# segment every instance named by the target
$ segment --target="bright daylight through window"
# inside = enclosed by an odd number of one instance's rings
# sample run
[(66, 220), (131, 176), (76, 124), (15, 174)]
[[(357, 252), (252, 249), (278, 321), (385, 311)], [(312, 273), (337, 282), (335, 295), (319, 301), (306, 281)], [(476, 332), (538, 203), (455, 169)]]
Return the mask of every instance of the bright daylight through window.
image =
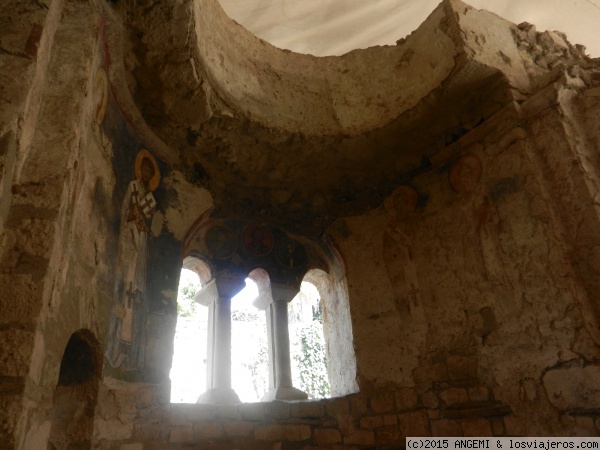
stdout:
[[(182, 268), (178, 296), (178, 319), (174, 345), (173, 365), (170, 373), (171, 383), (171, 403), (195, 403), (200, 395), (206, 391), (207, 358), (208, 308), (195, 302), (194, 297), (201, 287), (198, 275), (190, 270)], [(232, 356), (231, 361), (232, 387), (242, 402), (259, 402), (269, 389), (269, 354), (267, 340), (268, 336), (265, 312), (252, 305), (258, 294), (258, 288), (251, 279), (246, 279), (246, 288), (233, 298), (231, 308), (232, 330)], [(329, 382), (327, 373), (322, 321), (323, 317), (318, 290), (311, 283), (303, 282), (299, 293), (288, 305), (290, 348), (293, 384), (313, 398), (330, 397)]]

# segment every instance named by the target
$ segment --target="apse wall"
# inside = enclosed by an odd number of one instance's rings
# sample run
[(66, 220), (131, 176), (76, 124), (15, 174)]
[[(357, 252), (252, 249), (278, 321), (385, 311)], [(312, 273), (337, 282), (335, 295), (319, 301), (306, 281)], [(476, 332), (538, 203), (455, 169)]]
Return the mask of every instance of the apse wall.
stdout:
[(504, 421), (508, 435), (568, 435), (572, 433), (598, 433), (592, 426), (598, 387), (598, 308), (594, 301), (597, 285), (595, 249), (599, 222), (593, 198), (598, 194), (598, 128), (574, 124), (590, 124), (599, 107), (597, 88), (578, 90), (568, 87), (549, 86), (519, 106), (511, 104), (480, 128), (470, 133), (435, 158), (433, 165), (396, 190), (382, 208), (360, 217), (348, 217), (336, 223), (330, 231), (346, 262), (360, 385), (410, 387), (422, 400), (433, 394), (441, 394), (440, 413), (442, 418), (471, 403), (470, 389), (484, 389), (492, 399), (508, 408)]

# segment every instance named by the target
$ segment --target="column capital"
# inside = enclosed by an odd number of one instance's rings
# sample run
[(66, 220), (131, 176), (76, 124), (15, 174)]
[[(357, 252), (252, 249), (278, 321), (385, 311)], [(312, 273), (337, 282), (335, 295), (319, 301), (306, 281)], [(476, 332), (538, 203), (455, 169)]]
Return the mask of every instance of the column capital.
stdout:
[(226, 271), (223, 271), (216, 274), (214, 278), (216, 283), (216, 288), (219, 297), (225, 297), (230, 299), (240, 292), (246, 285), (245, 281), (246, 275), (242, 273)]
[(245, 286), (245, 276), (239, 273), (221, 272), (214, 277), (196, 293), (194, 300), (202, 305), (207, 306), (213, 301), (220, 297), (224, 297), (230, 299), (242, 290)]
[(265, 310), (275, 301), (285, 302), (289, 303), (299, 292), (299, 288), (292, 286), (277, 284), (275, 283), (262, 289), (259, 294), (253, 302), (253, 305), (260, 310)]
[(299, 292), (299, 286), (294, 286), (286, 285), (275, 283), (271, 283), (271, 288), (272, 300), (275, 302), (291, 302)]

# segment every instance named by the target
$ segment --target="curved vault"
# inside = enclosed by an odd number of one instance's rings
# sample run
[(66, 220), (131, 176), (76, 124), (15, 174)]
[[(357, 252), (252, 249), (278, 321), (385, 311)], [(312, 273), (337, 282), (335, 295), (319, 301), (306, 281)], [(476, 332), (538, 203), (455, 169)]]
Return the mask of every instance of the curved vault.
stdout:
[(506, 105), (517, 102), (558, 74), (555, 68), (586, 59), (582, 52), (556, 33), (536, 34), (534, 29), (518, 27), (490, 13), (478, 11), (457, 0), (444, 0), (417, 30), (395, 45), (358, 50), (339, 57), (312, 57), (278, 49), (257, 38), (227, 16), (216, 0), (177, 2), (173, 0), (139, 12), (130, 22), (132, 55), (124, 59), (138, 62), (128, 82), (137, 106), (151, 128), (176, 154), (172, 158), (191, 181), (212, 191), (216, 206), (214, 216), (257, 217), (306, 234), (319, 234), (335, 217), (357, 213), (378, 205), (398, 184), (409, 183), (411, 176), (431, 166), (440, 150), (475, 128)]

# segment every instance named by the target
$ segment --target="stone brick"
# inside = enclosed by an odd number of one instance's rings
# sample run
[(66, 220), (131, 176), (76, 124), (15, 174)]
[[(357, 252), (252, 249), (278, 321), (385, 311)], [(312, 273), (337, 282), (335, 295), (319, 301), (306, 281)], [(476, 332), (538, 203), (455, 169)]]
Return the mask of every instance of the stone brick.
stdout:
[(426, 410), (421, 410), (417, 411), (400, 414), (398, 416), (399, 423), (405, 436), (430, 436), (429, 425), (429, 419)]
[(348, 397), (343, 397), (339, 398), (333, 399), (326, 401), (325, 405), (327, 416), (333, 417), (340, 414), (344, 414), (349, 413), (350, 409), (350, 403)]
[(40, 308), (42, 305), (40, 291), (35, 283), (28, 274), (3, 274), (0, 274), (0, 297), (3, 303), (3, 308), (0, 320), (2, 324), (27, 320), (32, 320), (38, 316)]
[(193, 426), (193, 433), (195, 441), (200, 441), (210, 439), (214, 439), (219, 438), (223, 436), (223, 431), (222, 427), (220, 423), (198, 423)]
[(134, 422), (133, 433), (132, 437), (137, 440), (143, 441), (148, 440), (164, 440), (165, 434), (164, 432), (165, 428), (162, 423), (142, 422)]
[(363, 428), (373, 428), (380, 427), (384, 425), (384, 421), (383, 416), (366, 416), (368, 417), (363, 417), (360, 421), (360, 427)]
[(431, 419), (439, 419), (440, 417), (440, 411), (436, 409), (435, 410), (429, 409), (428, 412), (428, 418)]
[(407, 409), (411, 409), (415, 407), (417, 403), (417, 396), (414, 390), (409, 388), (401, 388), (395, 392), (396, 407), (400, 410)]
[(241, 417), (239, 411), (238, 405), (237, 404), (233, 405), (217, 405), (215, 408), (215, 416), (218, 418), (233, 419), (237, 419)]
[(355, 415), (359, 414), (364, 414), (369, 412), (368, 405), (368, 400), (366, 396), (362, 395), (355, 395), (350, 398), (350, 411)]
[(395, 425), (398, 423), (398, 419), (397, 415), (386, 415), (384, 416), (383, 417), (384, 421), (384, 425), (387, 426)]
[(431, 420), (431, 426), (432, 436), (447, 437), (462, 437), (462, 428), (459, 422), (445, 419), (441, 419), (439, 420)]
[(500, 416), (504, 416), (513, 413), (509, 406), (497, 401), (489, 401), (487, 402), (477, 402), (470, 404), (463, 404), (456, 407), (451, 407), (444, 409), (443, 413), (446, 418), (453, 419), (461, 419), (476, 418)]
[(190, 427), (180, 428), (173, 429), (169, 434), (169, 442), (174, 443), (189, 443), (193, 442), (193, 438), (194, 434), (193, 429), (190, 425)]
[(243, 403), (239, 405), (239, 411), (242, 417), (247, 420), (254, 420), (259, 421), (265, 419), (265, 403)]
[(385, 448), (390, 448), (390, 446), (394, 446), (394, 448), (398, 448), (405, 443), (406, 436), (400, 426), (394, 426), (390, 427), (382, 428), (376, 430), (376, 441), (378, 446)]
[(592, 417), (582, 416), (576, 416), (575, 419), (576, 426), (572, 430), (575, 435), (582, 436), (591, 436), (595, 431), (594, 419)]
[(373, 412), (378, 413), (384, 413), (394, 411), (396, 410), (395, 393), (391, 392), (378, 392), (380, 393), (373, 394), (370, 399), (370, 405)]
[(136, 403), (136, 407), (139, 409), (147, 408), (155, 404), (155, 396), (153, 390), (147, 387), (143, 387), (136, 392), (135, 397)]
[(489, 390), (485, 387), (474, 387), (468, 389), (468, 395), (470, 400), (478, 402), (485, 401), (489, 400)]
[(439, 403), (437, 395), (433, 392), (429, 391), (424, 393), (421, 397), (421, 401), (424, 407), (432, 409), (434, 409), (438, 407)]
[(489, 421), (484, 419), (474, 419), (461, 422), (461, 424), (463, 431), (463, 435), (466, 437), (479, 437), (477, 436), (486, 437), (493, 436), (493, 435)]
[(443, 381), (448, 379), (447, 367), (443, 364), (435, 364), (431, 365), (423, 366), (417, 368), (413, 370), (413, 375), (414, 379), (417, 384), (417, 388), (422, 389), (426, 389), (432, 387), (435, 382)]
[(214, 408), (204, 408), (205, 404), (201, 406), (203, 407), (195, 408), (187, 412), (186, 417), (189, 421), (193, 423), (198, 422), (203, 422), (213, 420), (215, 417), (215, 412)]
[(319, 418), (324, 416), (324, 406), (322, 402), (316, 401), (308, 401), (304, 402), (292, 403), (290, 407), (290, 413), (292, 417), (307, 418)]
[(527, 424), (518, 418), (514, 416), (504, 417), (503, 421), (505, 426), (505, 431), (507, 436), (516, 436), (525, 435), (526, 429)]
[(158, 422), (162, 421), (165, 413), (164, 408), (157, 406), (153, 406), (145, 408), (138, 410), (139, 416), (146, 421), (153, 421)]
[(185, 411), (172, 409), (169, 413), (168, 416), (168, 424), (171, 425), (176, 426), (180, 426), (189, 424), (189, 422), (186, 416), (187, 412)]
[(341, 414), (337, 416), (338, 427), (343, 435), (348, 435), (354, 432), (355, 428), (353, 415), (348, 414)]
[(448, 405), (452, 405), (456, 404), (465, 403), (468, 401), (468, 396), (466, 390), (461, 388), (451, 388), (445, 390), (440, 393), (440, 398)]
[(2, 352), (0, 352), (0, 375), (7, 377), (16, 377), (28, 375), (29, 370), (29, 365), (33, 351), (34, 341), (34, 332), (16, 327), (10, 327), (0, 331), (0, 348), (2, 348)]
[(97, 413), (101, 418), (106, 419), (110, 419), (118, 417), (118, 410), (115, 398), (114, 392), (105, 388), (101, 388), (98, 393), (97, 408)]
[(128, 439), (132, 436), (133, 428), (133, 424), (131, 423), (124, 424), (119, 419), (112, 419), (110, 420), (96, 420), (95, 425), (95, 435), (97, 439), (120, 440)]
[(375, 445), (375, 434), (373, 431), (365, 430), (356, 430), (351, 434), (344, 437), (344, 444), (364, 446)]
[(315, 428), (314, 435), (313, 439), (316, 444), (320, 445), (333, 444), (341, 442), (341, 435), (339, 430), (331, 428)]
[(269, 416), (274, 418), (281, 419), (285, 419), (290, 417), (290, 403), (282, 401), (272, 401), (268, 407), (268, 412)]
[(244, 437), (251, 436), (254, 429), (254, 425), (250, 422), (243, 421), (236, 421), (226, 422), (222, 423), (223, 430), (227, 436), (236, 437)]
[[(273, 446), (273, 450), (300, 450), (304, 447), (304, 443), (296, 442), (284, 441), (279, 443), (279, 446)], [(262, 450), (262, 447), (258, 448), (256, 449), (258, 450)]]
[(503, 418), (492, 418), (490, 421), (492, 429), (494, 436), (504, 436), (506, 435), (506, 431)]
[(119, 448), (119, 450), (143, 450), (143, 444), (141, 443), (131, 443), (129, 444), (122, 444)]
[(305, 440), (311, 438), (311, 428), (307, 425), (300, 425), (285, 424), (281, 425), (263, 425), (255, 427), (254, 435), (257, 440), (270, 440), (274, 441), (276, 440), (299, 441)]

